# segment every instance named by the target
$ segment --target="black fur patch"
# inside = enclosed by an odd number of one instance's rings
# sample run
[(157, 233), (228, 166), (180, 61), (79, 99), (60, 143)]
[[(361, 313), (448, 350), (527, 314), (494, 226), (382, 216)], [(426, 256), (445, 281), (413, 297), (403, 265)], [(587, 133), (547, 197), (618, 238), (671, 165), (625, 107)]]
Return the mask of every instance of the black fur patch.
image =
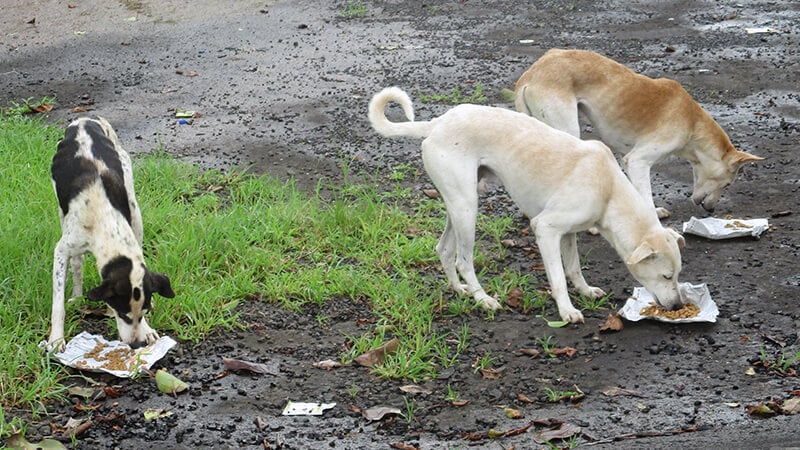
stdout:
[(109, 201), (125, 218), (127, 222), (131, 224), (131, 213), (124, 181), (123, 169), (113, 142), (105, 134), (100, 124), (94, 121), (84, 121), (83, 125), (92, 142), (91, 154), (107, 166), (108, 170), (100, 172), (95, 164), (89, 159), (76, 156), (80, 150), (77, 138), (80, 125), (72, 125), (66, 128), (64, 139), (60, 141), (51, 168), (51, 175), (56, 187), (56, 193), (62, 213), (66, 215), (69, 211), (69, 204), (81, 191), (94, 182), (100, 177)]

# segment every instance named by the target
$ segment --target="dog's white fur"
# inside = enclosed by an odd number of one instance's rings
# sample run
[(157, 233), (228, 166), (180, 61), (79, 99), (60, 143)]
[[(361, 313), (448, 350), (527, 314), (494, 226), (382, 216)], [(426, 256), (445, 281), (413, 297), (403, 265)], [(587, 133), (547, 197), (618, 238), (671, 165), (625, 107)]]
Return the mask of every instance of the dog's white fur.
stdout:
[[(456, 106), (441, 116), (428, 121), (415, 122), (411, 101), (404, 91), (392, 86), (375, 95), (369, 105), (369, 119), (374, 129), (383, 136), (423, 138), (422, 155), (426, 171), (442, 196), (447, 208), (447, 220), (444, 232), (436, 248), (448, 280), (456, 292), (473, 295), (476, 301), (488, 309), (500, 308), (498, 301), (486, 294), (477, 279), (473, 264), (476, 217), (478, 212), (478, 186), (485, 176), (496, 176), (520, 208), (529, 218), (544, 263), (547, 276), (562, 320), (582, 323), (584, 315), (572, 305), (568, 295), (565, 274), (581, 294), (595, 298), (605, 295), (601, 289), (587, 285), (582, 274), (576, 243), (576, 233), (594, 227), (608, 240), (626, 263), (633, 276), (655, 295), (661, 305), (672, 308), (682, 305), (677, 283), (681, 265), (679, 245), (683, 245), (683, 238), (673, 230), (662, 227), (654, 210), (638, 194), (621, 170), (609, 149), (598, 141), (584, 141), (552, 128), (529, 116), (505, 109), (473, 105)], [(409, 122), (390, 122), (385, 115), (385, 106), (396, 101), (403, 109)]]
[[(515, 87), (515, 104), (517, 111), (531, 115), (551, 126), (580, 138), (579, 112), (586, 117), (602, 141), (616, 151), (625, 154), (624, 164), (629, 177), (639, 193), (653, 206), (650, 172), (653, 165), (671, 155), (686, 159), (693, 166), (694, 180), (692, 201), (713, 212), (724, 189), (732, 183), (742, 165), (762, 158), (736, 150), (723, 130), (705, 110), (697, 104), (678, 82), (668, 79), (654, 79), (635, 73), (623, 65), (591, 51), (551, 49), (535, 62), (518, 80)], [(664, 208), (657, 208), (659, 217), (668, 217), (670, 213)]]
[[(130, 157), (122, 147), (111, 125), (104, 119), (80, 118), (67, 127), (69, 137), (61, 141), (53, 163), (53, 183), (60, 205), (59, 212), (62, 235), (55, 248), (53, 267), (53, 294), (50, 336), (46, 344), (48, 349), (64, 350), (65, 293), (67, 265), (71, 266), (73, 277), (72, 298), (81, 297), (82, 291), (84, 253), (92, 252), (104, 283), (88, 294), (94, 300), (106, 300), (113, 311), (122, 340), (134, 346), (153, 343), (159, 337), (157, 332), (149, 326), (144, 315), (150, 307), (150, 294), (152, 290), (168, 297), (174, 296), (166, 276), (148, 271), (145, 266), (142, 248), (143, 231), (141, 214), (135, 197)], [(110, 198), (108, 190), (117, 190), (127, 202), (131, 222)], [(98, 137), (102, 138), (107, 150), (111, 145), (116, 152), (111, 158), (117, 161), (103, 161), (97, 153)], [(87, 126), (99, 125), (104, 135), (93, 138), (87, 130)], [(120, 296), (124, 313), (117, 312), (110, 298)], [(130, 270), (115, 269), (114, 262), (130, 260)], [(122, 178), (113, 168), (109, 168), (106, 162), (120, 163)], [(113, 180), (105, 185), (102, 178), (108, 176)], [(80, 159), (82, 166), (75, 165)]]

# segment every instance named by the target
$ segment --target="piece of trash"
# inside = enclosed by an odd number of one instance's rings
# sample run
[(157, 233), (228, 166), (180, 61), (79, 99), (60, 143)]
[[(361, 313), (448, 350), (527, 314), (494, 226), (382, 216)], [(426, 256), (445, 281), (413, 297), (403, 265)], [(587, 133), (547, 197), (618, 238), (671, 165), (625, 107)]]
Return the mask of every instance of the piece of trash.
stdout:
[(533, 44), (535, 41), (532, 39), (521, 39), (523, 40), (519, 40), (519, 44)]
[(335, 368), (343, 367), (343, 364), (341, 362), (330, 359), (319, 361), (320, 362), (313, 363), (313, 367), (326, 370), (331, 370)]
[(689, 221), (683, 224), (683, 232), (693, 234), (711, 239), (721, 239), (751, 236), (757, 238), (765, 231), (769, 229), (769, 224), (767, 218), (747, 219), (729, 219), (707, 218), (699, 219), (695, 217), (691, 217)]
[(641, 310), (656, 302), (654, 298), (644, 287), (634, 287), (632, 298), (629, 298), (620, 310), (619, 315), (630, 321), (638, 321), (644, 319), (651, 319), (673, 323), (708, 322), (715, 322), (719, 312), (716, 303), (712, 300), (706, 284), (693, 285), (690, 283), (679, 283), (679, 290), (683, 299), (695, 305), (701, 309), (696, 317), (672, 319), (660, 316), (641, 315)]
[(175, 117), (178, 118), (191, 118), (195, 115), (196, 111), (190, 110), (176, 109), (175, 112)]
[(182, 125), (186, 125), (191, 123), (191, 122), (185, 119), (179, 119), (178, 122), (178, 124)]
[(780, 31), (774, 28), (768, 27), (749, 27), (744, 29), (747, 34), (771, 34), (780, 33)]
[(416, 394), (422, 394), (427, 395), (432, 394), (433, 391), (422, 387), (417, 385), (404, 385), (399, 388), (402, 392)]
[(149, 369), (153, 364), (164, 356), (177, 342), (171, 338), (166, 336), (161, 337), (153, 344), (133, 350), (129, 345), (119, 340), (107, 341), (103, 336), (90, 334), (84, 330), (68, 342), (64, 351), (52, 354), (59, 362), (67, 366), (83, 370), (108, 373), (121, 378), (128, 378), (136, 374), (143, 369)]
[(155, 379), (158, 389), (163, 393), (174, 395), (184, 391), (189, 388), (189, 385), (168, 372), (164, 369), (160, 369), (156, 372)]
[(288, 401), (281, 414), (285, 416), (306, 415), (322, 415), (325, 410), (330, 409), (336, 406), (336, 403), (324, 403), (302, 402), (298, 402)]

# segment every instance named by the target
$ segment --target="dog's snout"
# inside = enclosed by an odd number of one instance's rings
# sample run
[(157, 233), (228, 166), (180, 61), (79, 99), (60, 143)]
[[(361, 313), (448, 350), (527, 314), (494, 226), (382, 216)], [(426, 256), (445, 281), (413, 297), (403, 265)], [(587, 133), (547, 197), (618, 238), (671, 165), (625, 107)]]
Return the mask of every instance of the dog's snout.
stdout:
[(134, 341), (127, 344), (133, 349), (137, 349), (143, 347), (148, 344), (144, 341), (138, 340), (134, 340)]

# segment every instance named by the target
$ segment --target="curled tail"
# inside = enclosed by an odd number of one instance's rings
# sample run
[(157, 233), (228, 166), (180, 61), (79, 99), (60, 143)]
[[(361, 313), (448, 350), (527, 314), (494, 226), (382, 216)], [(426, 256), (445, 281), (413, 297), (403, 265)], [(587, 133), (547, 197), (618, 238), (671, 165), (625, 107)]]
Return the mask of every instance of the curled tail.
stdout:
[[(432, 127), (432, 121), (415, 122), (412, 103), (408, 95), (401, 89), (397, 87), (388, 87), (373, 96), (369, 104), (368, 117), (373, 128), (380, 134), (387, 137), (398, 137), (402, 136), (409, 137), (425, 138), (430, 134)], [(402, 108), (409, 122), (392, 122), (387, 119), (385, 115), (385, 106), (391, 102), (398, 103)]]

